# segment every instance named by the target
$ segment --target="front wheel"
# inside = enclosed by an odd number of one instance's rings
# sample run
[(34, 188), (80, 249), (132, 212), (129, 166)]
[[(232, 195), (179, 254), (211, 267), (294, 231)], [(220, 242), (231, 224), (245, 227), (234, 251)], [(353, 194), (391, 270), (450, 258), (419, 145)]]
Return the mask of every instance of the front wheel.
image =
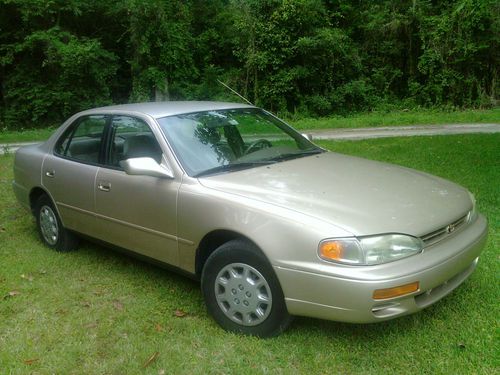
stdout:
[(263, 337), (268, 337), (278, 335), (289, 325), (291, 318), (287, 311), (282, 290), (271, 266), (267, 260), (255, 246), (247, 242), (239, 240), (233, 240), (221, 246), (210, 255), (204, 267), (202, 275), (202, 289), (207, 309), (219, 325), (228, 331)]
[(77, 237), (71, 232), (64, 228), (56, 210), (50, 198), (46, 195), (42, 195), (36, 202), (34, 210), (38, 231), (42, 240), (45, 244), (47, 246), (61, 252), (70, 251), (76, 249), (78, 242)]

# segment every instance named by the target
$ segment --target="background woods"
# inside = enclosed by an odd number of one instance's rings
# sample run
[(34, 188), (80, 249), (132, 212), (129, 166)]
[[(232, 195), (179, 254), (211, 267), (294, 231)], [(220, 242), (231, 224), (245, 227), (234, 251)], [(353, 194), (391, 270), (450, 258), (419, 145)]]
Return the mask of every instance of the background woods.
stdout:
[(216, 82), (224, 81), (255, 103), (283, 115), (325, 115), (384, 108), (426, 106), (483, 107), (495, 105), (499, 97), (500, 37), (500, 3), (494, 0), (403, 0), (399, 1), (345, 0), (196, 0), (176, 1), (154, 0), (0, 0), (0, 129), (16, 129), (56, 124), (73, 112), (94, 106), (132, 101), (190, 99), (238, 100)]

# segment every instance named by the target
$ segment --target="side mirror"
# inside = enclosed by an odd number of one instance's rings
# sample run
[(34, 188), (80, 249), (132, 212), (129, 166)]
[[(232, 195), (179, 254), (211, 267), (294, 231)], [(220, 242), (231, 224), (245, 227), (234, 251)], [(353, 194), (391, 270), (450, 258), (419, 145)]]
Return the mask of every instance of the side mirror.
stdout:
[(126, 173), (130, 175), (140, 175), (172, 179), (174, 177), (172, 172), (163, 166), (159, 165), (155, 160), (149, 157), (141, 157), (137, 158), (132, 158), (120, 161), (119, 163)]

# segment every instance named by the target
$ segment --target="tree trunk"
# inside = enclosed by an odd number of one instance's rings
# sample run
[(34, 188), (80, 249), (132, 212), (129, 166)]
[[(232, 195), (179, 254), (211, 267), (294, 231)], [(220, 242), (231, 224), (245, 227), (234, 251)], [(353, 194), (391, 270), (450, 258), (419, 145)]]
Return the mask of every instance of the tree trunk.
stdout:
[(167, 78), (165, 78), (164, 81), (164, 86), (162, 87), (158, 87), (158, 84), (155, 88), (155, 101), (157, 102), (166, 101), (170, 101), (169, 89), (167, 88), (169, 87)]

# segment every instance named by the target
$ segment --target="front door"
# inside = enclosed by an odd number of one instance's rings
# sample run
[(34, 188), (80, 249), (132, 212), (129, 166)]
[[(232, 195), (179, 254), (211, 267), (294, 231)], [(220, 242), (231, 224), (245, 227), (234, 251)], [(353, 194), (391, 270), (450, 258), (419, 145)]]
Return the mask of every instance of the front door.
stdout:
[(156, 177), (127, 175), (120, 167), (119, 161), (135, 157), (151, 157), (158, 162), (162, 162), (162, 151), (149, 126), (142, 120), (127, 116), (116, 116), (112, 119), (109, 132), (110, 136), (110, 149), (106, 165), (99, 169), (95, 182), (96, 216), (98, 224), (98, 238), (108, 242), (161, 261), (178, 266), (177, 230), (176, 225), (176, 210), (177, 194), (180, 183), (177, 179), (165, 179)]

